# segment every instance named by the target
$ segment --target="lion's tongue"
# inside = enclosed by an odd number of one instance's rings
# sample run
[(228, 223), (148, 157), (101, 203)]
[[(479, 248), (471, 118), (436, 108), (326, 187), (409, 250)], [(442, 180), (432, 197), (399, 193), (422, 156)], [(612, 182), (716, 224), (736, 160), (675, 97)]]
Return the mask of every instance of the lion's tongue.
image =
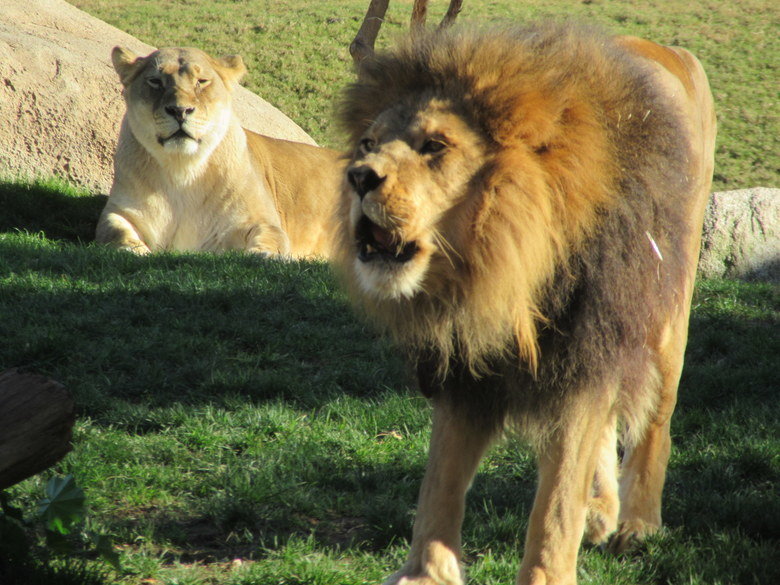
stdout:
[(389, 251), (395, 249), (395, 244), (394, 239), (390, 232), (374, 224), (371, 229), (372, 235), (378, 246)]

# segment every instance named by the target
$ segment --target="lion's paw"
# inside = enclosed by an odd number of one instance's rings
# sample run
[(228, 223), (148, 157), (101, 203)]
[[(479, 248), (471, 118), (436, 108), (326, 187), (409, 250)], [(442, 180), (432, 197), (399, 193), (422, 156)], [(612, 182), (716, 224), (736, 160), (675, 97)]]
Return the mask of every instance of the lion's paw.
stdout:
[(382, 584), (385, 585), (463, 585), (463, 581), (459, 577), (454, 580), (450, 578), (443, 578), (445, 579), (435, 578), (426, 574), (424, 575), (410, 576), (399, 574), (395, 574)]
[(618, 523), (617, 520), (618, 514), (617, 503), (606, 499), (596, 498), (592, 498), (589, 503), (586, 519), (586, 525), (583, 540), (594, 545), (600, 545), (606, 543), (610, 535), (616, 531)]
[(447, 547), (439, 542), (433, 542), (428, 544), (422, 557), (418, 562), (409, 561), (402, 569), (390, 577), (383, 585), (464, 585), (465, 578), (456, 555)]
[(547, 585), (548, 582), (545, 570), (539, 567), (532, 567), (528, 570), (524, 572), (521, 568), (521, 573), (518, 577), (518, 583), (521, 585)]
[(649, 523), (641, 519), (632, 519), (621, 522), (617, 530), (608, 541), (607, 550), (614, 554), (622, 554), (639, 547), (644, 540), (649, 536), (656, 533), (660, 528), (658, 525)]

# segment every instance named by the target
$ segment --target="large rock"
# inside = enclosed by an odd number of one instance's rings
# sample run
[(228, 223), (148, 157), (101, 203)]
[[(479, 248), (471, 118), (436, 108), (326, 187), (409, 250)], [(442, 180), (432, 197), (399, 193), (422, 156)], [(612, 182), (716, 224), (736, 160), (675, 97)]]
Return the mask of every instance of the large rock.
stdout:
[[(110, 52), (114, 45), (124, 45), (141, 54), (149, 54), (154, 48), (60, 0), (1, 0), (0, 21), (0, 170), (0, 176), (45, 177), (56, 175), (98, 192), (108, 193), (113, 178), (112, 157), (124, 108), (120, 84), (110, 62)], [(275, 108), (243, 87), (238, 89), (235, 108), (245, 127), (265, 135), (314, 144), (304, 131)]]
[(734, 278), (780, 282), (780, 188), (754, 188), (748, 189), (714, 193), (706, 210), (698, 275), (705, 278)]

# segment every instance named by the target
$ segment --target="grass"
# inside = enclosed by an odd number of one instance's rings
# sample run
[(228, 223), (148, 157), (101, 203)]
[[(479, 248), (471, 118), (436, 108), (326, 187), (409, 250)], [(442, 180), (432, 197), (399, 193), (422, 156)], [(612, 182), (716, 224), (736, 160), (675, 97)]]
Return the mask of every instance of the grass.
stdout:
[[(547, 17), (582, 19), (600, 24), (616, 33), (643, 36), (662, 43), (685, 46), (700, 58), (710, 78), (719, 119), (719, 133), (713, 190), (737, 189), (759, 186), (777, 186), (780, 169), (780, 122), (776, 81), (780, 76), (780, 11), (772, 0), (693, 0), (686, 2), (667, 0), (588, 0), (580, 2), (569, 0), (466, 0), (459, 21), (465, 24), (484, 26)], [(332, 122), (333, 105), (345, 83), (354, 77), (348, 50), (369, 0), (331, 0), (327, 2), (306, 2), (302, 0), (264, 0), (244, 1), (222, 0), (132, 0), (74, 0), (73, 4), (154, 46), (194, 45), (216, 54), (242, 53), (249, 69), (245, 85), (282, 110), (321, 144), (341, 149), (345, 141)], [(385, 46), (407, 29), (412, 0), (392, 0), (378, 43)], [(430, 22), (438, 22), (448, 3), (443, 0), (430, 2)]]
[[(193, 585), (376, 584), (403, 561), (430, 428), (428, 405), (416, 393), (407, 370), (396, 351), (355, 321), (324, 264), (267, 262), (243, 255), (163, 254), (140, 258), (90, 244), (94, 220), (104, 200), (54, 181), (27, 185), (3, 183), (0, 200), (10, 221), (0, 225), (0, 369), (18, 365), (57, 378), (75, 393), (78, 409), (73, 452), (51, 472), (72, 473), (87, 493), (92, 529), (112, 535), (121, 554), (122, 571), (113, 571), (86, 553), (36, 567), (39, 573), (18, 582)], [(617, 559), (593, 549), (582, 552), (579, 582), (643, 585), (766, 584), (780, 580), (780, 569), (771, 562), (780, 547), (780, 448), (776, 375), (780, 350), (780, 298), (769, 284), (707, 281), (698, 284), (680, 402), (673, 426), (675, 441), (665, 502), (666, 533), (652, 539), (641, 556)], [(492, 449), (470, 493), (464, 533), (471, 583), (491, 585), (513, 581), (534, 489), (534, 468), (530, 451), (512, 439)], [(46, 473), (9, 489), (14, 500), (29, 510), (40, 497)]]
[[(359, 585), (379, 582), (403, 562), (430, 429), (429, 411), (397, 351), (354, 319), (325, 264), (275, 263), (241, 255), (160, 254), (140, 259), (92, 244), (95, 220), (106, 199), (54, 180), (31, 183), (5, 180), (0, 185), (0, 367), (20, 366), (57, 378), (74, 393), (78, 407), (73, 450), (51, 473), (72, 473), (87, 494), (91, 529), (113, 535), (123, 566), (117, 573), (85, 550), (50, 563), (37, 547), (38, 558), (17, 583), (56, 585)], [(696, 289), (689, 347), (673, 429), (675, 443), (665, 498), (666, 531), (650, 540), (643, 554), (617, 559), (595, 549), (582, 551), (579, 584), (654, 585), (761, 585), (780, 582), (780, 499), (780, 454), (778, 389), (780, 298), (777, 288), (767, 284), (704, 280)], [(322, 143), (338, 146), (341, 139), (331, 123), (331, 103), (351, 74), (347, 47), (365, 7), (365, 1), (313, 2), (115, 2), (88, 0), (76, 4), (154, 45), (196, 45), (216, 53), (243, 52), (251, 69), (247, 85), (283, 110)], [(731, 188), (777, 183), (776, 38), (778, 11), (765, 2), (675, 3), (467, 1), (463, 18), (472, 22), (554, 14), (590, 17), (619, 31), (690, 46), (707, 66), (720, 107), (721, 129), (716, 185)], [(492, 448), (469, 494), (464, 539), (471, 584), (496, 585), (514, 582), (535, 482), (533, 458), (525, 446), (512, 440)], [(29, 513), (42, 495), (48, 472), (10, 488), (10, 496)], [(396, 0), (381, 42), (404, 29), (412, 2)], [(445, 3), (433, 1), (434, 19)]]

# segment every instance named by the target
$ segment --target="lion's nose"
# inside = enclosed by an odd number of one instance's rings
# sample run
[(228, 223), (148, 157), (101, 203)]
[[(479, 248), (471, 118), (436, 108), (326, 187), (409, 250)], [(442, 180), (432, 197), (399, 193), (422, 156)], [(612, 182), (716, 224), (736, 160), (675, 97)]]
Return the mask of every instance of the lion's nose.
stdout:
[(182, 124), (186, 118), (194, 112), (195, 108), (193, 107), (187, 107), (174, 105), (170, 105), (165, 107), (165, 111), (176, 120), (180, 124)]
[(368, 193), (376, 188), (383, 183), (386, 177), (380, 177), (370, 166), (363, 166), (350, 168), (347, 173), (348, 181), (361, 199)]

